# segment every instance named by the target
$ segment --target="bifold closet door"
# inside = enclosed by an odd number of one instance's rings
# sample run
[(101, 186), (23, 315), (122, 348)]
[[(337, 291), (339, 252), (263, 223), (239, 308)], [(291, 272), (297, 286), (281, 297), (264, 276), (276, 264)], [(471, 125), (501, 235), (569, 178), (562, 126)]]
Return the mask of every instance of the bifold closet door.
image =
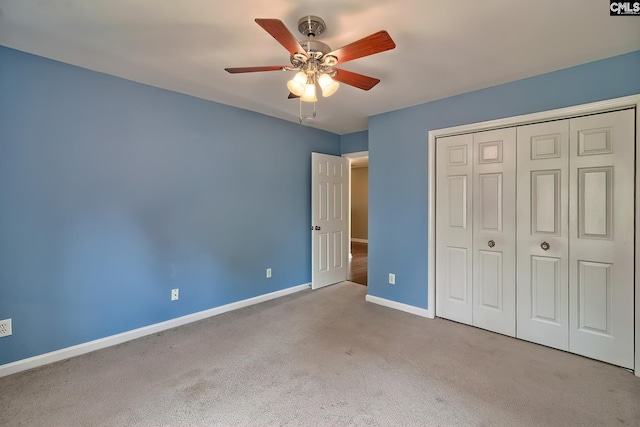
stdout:
[(438, 139), (436, 151), (438, 169), (436, 195), (436, 315), (442, 317), (512, 336), (515, 332), (515, 192), (516, 132), (515, 128), (442, 138)]
[(634, 361), (634, 170), (635, 166), (634, 111), (628, 110), (518, 127), (518, 234), (517, 337), (632, 369)]
[(635, 153), (635, 110), (629, 109), (574, 118), (438, 139), (436, 147), (437, 167), (436, 180), (436, 315), (504, 334), (520, 338), (629, 368), (634, 368)]
[(569, 351), (624, 367), (634, 368), (634, 227), (635, 109), (570, 119), (570, 198), (569, 275), (570, 305)]
[(468, 324), (472, 324), (472, 201), (473, 135), (466, 135), (438, 138), (436, 152), (437, 175), (436, 182), (436, 315), (445, 318)]
[(569, 160), (569, 120), (564, 120), (517, 127), (517, 222), (517, 337), (530, 341), (568, 351), (569, 317), (568, 260), (569, 242), (568, 238)]
[(515, 287), (516, 249), (516, 128), (509, 128), (499, 130), (473, 133), (473, 155), (474, 159), (473, 174), (473, 309), (473, 325), (506, 335), (515, 336), (516, 328), (516, 291)]

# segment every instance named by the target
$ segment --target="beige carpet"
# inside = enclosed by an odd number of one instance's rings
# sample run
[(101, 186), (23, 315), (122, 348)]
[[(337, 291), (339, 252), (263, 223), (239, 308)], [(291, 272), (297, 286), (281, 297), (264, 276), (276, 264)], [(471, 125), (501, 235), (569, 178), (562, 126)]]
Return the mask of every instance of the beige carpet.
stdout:
[(640, 425), (640, 380), (624, 369), (448, 321), (425, 319), (363, 301), (368, 288), (347, 282), (317, 291), (306, 291), (19, 374), (0, 378), (0, 426), (260, 426), (264, 425), (319, 426), (365, 425), (370, 426), (537, 426)]

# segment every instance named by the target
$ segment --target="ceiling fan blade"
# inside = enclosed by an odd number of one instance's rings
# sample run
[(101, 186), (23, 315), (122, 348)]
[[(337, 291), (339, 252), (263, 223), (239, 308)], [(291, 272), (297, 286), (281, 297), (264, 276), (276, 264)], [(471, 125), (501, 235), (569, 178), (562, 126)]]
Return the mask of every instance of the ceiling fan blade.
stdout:
[(258, 18), (254, 21), (259, 25), (279, 42), (292, 55), (296, 53), (303, 53), (306, 57), (306, 52), (292, 33), (287, 28), (282, 21), (275, 19), (266, 19)]
[(356, 87), (363, 90), (368, 91), (380, 82), (380, 80), (375, 78), (360, 74), (352, 72), (343, 69), (333, 68), (337, 73), (333, 78), (333, 79), (342, 83)]
[(288, 98), (289, 99), (296, 99), (301, 97), (292, 93), (289, 93)]
[(389, 50), (394, 49), (396, 45), (387, 32), (383, 30), (347, 45), (340, 48), (327, 54), (328, 55), (334, 56), (338, 59), (338, 63), (342, 63)]
[(245, 67), (229, 68), (225, 68), (226, 71), (233, 74), (238, 73), (246, 73), (255, 72), (272, 71), (287, 70), (291, 67), (285, 66), (259, 66), (257, 67)]

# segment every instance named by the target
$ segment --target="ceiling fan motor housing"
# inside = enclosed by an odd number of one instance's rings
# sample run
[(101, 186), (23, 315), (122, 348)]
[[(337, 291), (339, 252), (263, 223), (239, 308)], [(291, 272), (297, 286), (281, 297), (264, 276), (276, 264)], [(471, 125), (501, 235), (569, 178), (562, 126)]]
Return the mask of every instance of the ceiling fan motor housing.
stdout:
[(303, 54), (298, 54), (298, 53), (291, 55), (291, 62), (294, 67), (299, 67), (309, 60), (314, 60), (320, 62), (326, 54), (333, 50), (326, 44), (315, 40), (308, 40), (306, 41), (301, 41), (300, 44), (306, 52), (306, 56)]

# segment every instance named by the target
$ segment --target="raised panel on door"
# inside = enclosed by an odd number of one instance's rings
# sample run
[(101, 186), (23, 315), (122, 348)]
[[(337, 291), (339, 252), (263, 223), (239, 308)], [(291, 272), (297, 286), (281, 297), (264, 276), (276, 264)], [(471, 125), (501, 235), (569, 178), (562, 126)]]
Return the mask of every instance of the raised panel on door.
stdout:
[[(560, 272), (561, 259), (550, 257), (531, 256), (531, 318), (537, 321), (547, 323), (554, 325), (561, 325), (560, 313), (563, 311), (560, 295), (562, 291), (562, 286), (567, 284), (567, 280), (562, 280)], [(568, 330), (564, 337), (568, 339)]]
[(328, 233), (324, 232), (325, 233), (317, 233), (317, 241), (316, 246), (317, 252), (317, 271), (320, 273), (324, 273), (329, 271), (329, 260), (330, 256), (329, 245), (329, 237)]
[(517, 128), (517, 224), (517, 337), (523, 339), (567, 351), (569, 342), (568, 283), (568, 204), (569, 120), (525, 125)]
[(471, 218), (472, 208), (471, 204), (472, 138), (471, 134), (451, 137), (439, 138), (436, 145), (437, 168), (436, 179), (436, 315), (445, 318), (469, 324), (472, 322), (472, 296), (471, 292), (472, 276), (472, 239)]
[(343, 231), (336, 231), (332, 233), (333, 253), (333, 269), (340, 269), (345, 267), (345, 261), (346, 257), (342, 250), (345, 246), (345, 236)]
[(445, 259), (446, 271), (443, 272), (445, 275), (447, 286), (443, 288), (443, 296), (450, 300), (457, 301), (463, 304), (467, 304), (470, 300), (468, 293), (468, 277), (469, 273), (467, 267), (468, 249), (448, 246), (445, 255)]
[[(317, 202), (315, 213), (315, 220), (312, 224), (324, 224), (328, 221), (330, 216), (329, 211), (330, 207), (329, 174), (328, 163), (326, 160), (317, 162), (317, 173), (319, 180), (316, 185), (317, 190), (316, 197)], [(315, 242), (314, 246), (316, 250), (314, 257), (317, 261), (315, 269), (320, 274), (326, 274), (330, 270), (329, 265), (331, 253), (330, 248), (329, 234), (327, 226), (323, 231), (320, 225), (321, 229), (315, 231)]]
[(479, 258), (474, 261), (478, 269), (477, 281), (474, 285), (474, 289), (477, 299), (477, 305), (482, 308), (499, 312), (503, 311), (503, 278), (502, 253), (500, 252), (481, 250), (477, 252)]
[(615, 112), (583, 117), (570, 120), (570, 171), (571, 177), (570, 200), (570, 250), (569, 255), (570, 275), (570, 328), (569, 351), (631, 369), (634, 364), (634, 176), (635, 169), (634, 110), (624, 110)]
[(583, 331), (587, 331), (605, 336), (611, 336), (612, 332), (612, 264), (582, 261), (578, 261), (578, 290), (577, 294), (578, 298), (578, 328)]
[(446, 183), (448, 184), (448, 193), (446, 196), (448, 199), (448, 208), (447, 216), (443, 218), (449, 228), (455, 228), (463, 231), (467, 229), (467, 206), (468, 184), (468, 176), (464, 175), (445, 176)]
[(514, 336), (516, 331), (515, 288), (515, 251), (516, 229), (515, 214), (516, 132), (515, 128), (481, 132), (473, 134), (473, 150), (474, 154), (473, 179), (473, 281), (472, 289), (473, 301), (473, 325), (504, 334)]

